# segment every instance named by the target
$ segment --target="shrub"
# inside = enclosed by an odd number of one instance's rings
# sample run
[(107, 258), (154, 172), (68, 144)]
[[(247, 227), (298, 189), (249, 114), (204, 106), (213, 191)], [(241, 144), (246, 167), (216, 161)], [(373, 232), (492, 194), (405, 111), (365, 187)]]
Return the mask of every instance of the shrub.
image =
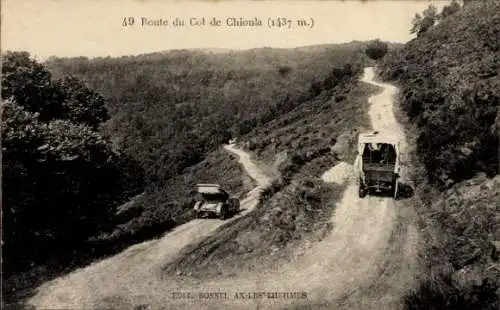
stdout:
[(366, 53), (371, 59), (376, 60), (377, 60), (383, 57), (387, 54), (388, 48), (388, 47), (387, 43), (382, 42), (378, 39), (369, 43), (366, 49)]

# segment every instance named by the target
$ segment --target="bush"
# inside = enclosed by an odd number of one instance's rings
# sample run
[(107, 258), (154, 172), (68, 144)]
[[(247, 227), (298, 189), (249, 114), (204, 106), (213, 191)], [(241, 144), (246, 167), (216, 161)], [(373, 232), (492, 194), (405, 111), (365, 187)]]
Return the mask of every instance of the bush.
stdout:
[(374, 60), (377, 60), (383, 57), (387, 54), (388, 49), (388, 45), (386, 43), (382, 42), (378, 39), (369, 43), (366, 49), (366, 52), (367, 56)]

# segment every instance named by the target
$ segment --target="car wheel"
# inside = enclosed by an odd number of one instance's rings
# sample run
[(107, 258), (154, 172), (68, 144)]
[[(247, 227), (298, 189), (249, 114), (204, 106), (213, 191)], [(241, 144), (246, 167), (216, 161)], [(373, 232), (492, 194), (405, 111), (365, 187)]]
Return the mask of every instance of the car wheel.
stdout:
[(393, 196), (396, 201), (398, 198), (399, 193), (398, 190), (398, 182), (396, 179), (393, 186)]
[(227, 209), (226, 211), (227, 207), (225, 206), (223, 206), (220, 211), (219, 216), (220, 219), (222, 220), (226, 219), (227, 213)]
[(359, 188), (359, 194), (358, 192), (359, 198), (361, 198), (365, 197), (366, 193), (366, 192), (362, 185), (360, 185)]
[(360, 178), (359, 183), (359, 187), (358, 194), (359, 198), (363, 198), (366, 194), (366, 191), (364, 187), (363, 181)]
[(239, 212), (240, 208), (239, 200), (237, 199), (233, 199), (231, 204), (232, 206), (232, 210), (234, 214), (235, 212), (235, 214)]

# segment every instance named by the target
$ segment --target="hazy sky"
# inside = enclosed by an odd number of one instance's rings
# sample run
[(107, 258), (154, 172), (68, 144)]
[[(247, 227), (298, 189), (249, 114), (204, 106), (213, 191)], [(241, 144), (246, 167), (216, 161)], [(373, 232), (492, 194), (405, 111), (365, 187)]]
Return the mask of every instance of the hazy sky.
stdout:
[[(2, 0), (2, 31), (1, 36), (2, 50), (26, 50), (38, 58), (43, 59), (49, 56), (119, 56), (182, 48), (227, 48), (242, 49), (266, 46), (277, 47), (292, 47), (328, 43), (346, 42), (378, 38), (389, 41), (404, 42), (410, 40), (409, 30), (414, 13), (423, 11), (431, 2), (439, 8), (447, 4), (448, 0), (436, 1), (416, 0), (358, 1), (354, 0), (336, 1), (191, 1), (118, 0)], [(300, 18), (314, 21), (313, 28), (268, 28), (268, 18), (284, 17), (294, 21)], [(228, 27), (223, 25), (228, 17), (259, 18), (263, 23), (263, 27)], [(194, 27), (188, 25), (191, 17), (211, 19), (215, 17), (223, 22), (221, 27), (210, 26)], [(170, 26), (141, 26), (142, 17), (149, 19), (169, 20)], [(181, 28), (172, 27), (171, 22), (176, 17), (183, 19), (187, 25)], [(135, 25), (131, 27), (122, 27), (124, 17), (135, 17)]]

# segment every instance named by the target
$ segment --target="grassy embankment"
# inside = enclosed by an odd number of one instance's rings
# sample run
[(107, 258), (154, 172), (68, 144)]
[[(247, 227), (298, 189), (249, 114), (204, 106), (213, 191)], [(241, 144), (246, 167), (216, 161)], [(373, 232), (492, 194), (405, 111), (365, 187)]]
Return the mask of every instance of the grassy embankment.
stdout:
[(414, 167), (412, 178), (416, 185), (415, 192), (418, 201), (415, 206), (419, 215), (421, 228), (425, 233), (426, 249), (421, 258), (426, 271), (421, 277), (420, 286), (406, 297), (407, 309), (499, 309), (498, 296), (500, 284), (499, 244), (500, 240), (500, 179), (498, 166), (500, 117), (499, 41), (494, 39), (500, 32), (500, 3), (496, 1), (478, 1), (470, 4), (410, 42), (402, 49), (387, 56), (380, 68), (381, 77), (399, 84), (401, 88), (399, 100), (402, 113), (400, 117), (407, 125), (409, 138), (417, 146), (410, 154)]

